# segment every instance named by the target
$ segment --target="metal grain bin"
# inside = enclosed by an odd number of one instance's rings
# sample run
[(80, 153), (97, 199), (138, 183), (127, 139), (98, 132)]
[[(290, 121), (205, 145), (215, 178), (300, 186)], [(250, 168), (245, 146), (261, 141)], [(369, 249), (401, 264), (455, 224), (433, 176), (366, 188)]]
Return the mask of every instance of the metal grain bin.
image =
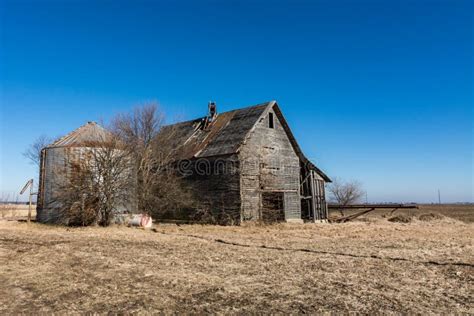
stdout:
[(59, 193), (69, 171), (71, 162), (78, 159), (91, 150), (90, 144), (96, 142), (100, 142), (107, 138), (108, 132), (103, 128), (94, 122), (89, 122), (51, 144), (44, 148), (41, 153), (39, 182), (38, 191), (37, 214), (36, 221), (44, 223), (56, 223), (60, 222), (60, 218), (61, 206), (55, 197)]

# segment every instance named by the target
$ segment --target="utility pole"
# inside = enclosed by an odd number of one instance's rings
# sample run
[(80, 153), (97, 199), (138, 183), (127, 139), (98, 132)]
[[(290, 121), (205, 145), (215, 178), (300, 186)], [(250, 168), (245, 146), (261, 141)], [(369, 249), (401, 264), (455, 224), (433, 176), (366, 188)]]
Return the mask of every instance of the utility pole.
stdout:
[(438, 189), (438, 201), (440, 205), (441, 203), (441, 198), (440, 193), (440, 189)]

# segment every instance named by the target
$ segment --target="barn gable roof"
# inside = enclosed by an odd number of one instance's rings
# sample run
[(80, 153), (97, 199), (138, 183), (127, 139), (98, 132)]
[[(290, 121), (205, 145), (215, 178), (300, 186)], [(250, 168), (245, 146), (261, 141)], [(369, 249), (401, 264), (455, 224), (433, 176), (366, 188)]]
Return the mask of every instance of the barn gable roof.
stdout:
[(109, 132), (95, 122), (91, 121), (86, 124), (80, 127), (64, 136), (58, 139), (51, 144), (45, 148), (62, 147), (75, 147), (82, 146), (86, 144), (90, 144), (96, 142), (102, 142), (110, 136)]
[(227, 155), (237, 153), (241, 145), (250, 131), (267, 108), (270, 103), (268, 102), (254, 106), (222, 113), (218, 114), (212, 123), (205, 129), (200, 129), (204, 118), (197, 119), (163, 127), (158, 137), (165, 139), (171, 143), (171, 148), (175, 148), (174, 159), (188, 159), (206, 157)]
[(174, 148), (173, 159), (179, 160), (220, 156), (234, 154), (238, 153), (255, 127), (261, 117), (265, 117), (270, 109), (274, 110), (287, 134), (293, 147), (303, 164), (316, 171), (325, 181), (330, 182), (330, 178), (306, 158), (298, 144), (276, 101), (271, 101), (252, 106), (218, 114), (212, 123), (206, 128), (202, 130), (203, 118), (193, 120), (179, 123), (163, 127), (158, 136), (158, 137), (167, 141), (171, 148)]

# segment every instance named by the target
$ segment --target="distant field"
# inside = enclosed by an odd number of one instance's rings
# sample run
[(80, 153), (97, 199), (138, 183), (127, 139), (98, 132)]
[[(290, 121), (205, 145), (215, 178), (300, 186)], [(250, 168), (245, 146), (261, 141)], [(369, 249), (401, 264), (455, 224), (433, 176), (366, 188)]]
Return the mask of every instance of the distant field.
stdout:
[[(436, 213), (468, 223), (470, 222), (474, 222), (474, 204), (469, 205), (451, 204), (421, 204), (418, 209), (401, 209), (394, 212), (394, 215), (401, 214), (405, 214), (416, 217), (422, 214), (431, 213)], [(26, 217), (28, 213), (28, 205), (21, 204), (21, 205), (10, 204), (2, 205), (0, 203), (0, 218), (11, 218)], [(377, 210), (361, 217), (362, 218), (386, 218), (391, 212), (391, 210), (384, 209), (386, 210)], [(33, 219), (36, 215), (36, 205), (33, 205), (32, 212)], [(346, 211), (345, 214), (350, 214), (357, 211)], [(337, 215), (340, 212), (332, 212), (331, 214)]]
[[(404, 214), (415, 218), (423, 214), (432, 213), (438, 214), (458, 220), (468, 223), (474, 222), (474, 204), (469, 205), (451, 204), (424, 204), (418, 205), (420, 209), (400, 209), (394, 212), (392, 215)], [(385, 209), (381, 210), (376, 210), (360, 217), (360, 219), (369, 218), (385, 218), (390, 216), (391, 210), (389, 209)], [(346, 215), (352, 214), (357, 212), (355, 209), (350, 211), (346, 211), (345, 214)], [(334, 211), (329, 215), (339, 215), (339, 211)]]
[[(229, 227), (194, 225), (157, 225), (154, 231), (121, 227), (99, 228), (73, 228), (0, 220), (0, 314), (41, 314), (114, 313), (241, 314), (302, 314), (359, 312), (366, 314), (473, 314), (472, 286), (474, 282), (474, 224), (446, 217), (430, 221), (415, 220), (408, 224), (390, 222), (381, 216), (344, 224), (284, 224), (269, 226), (246, 225), (239, 227)], [(454, 214), (450, 209), (438, 211)]]
[[(28, 214), (28, 205), (23, 204), (17, 205), (19, 204), (0, 204), (0, 218), (13, 218), (26, 217)], [(32, 217), (35, 218), (36, 216), (36, 205), (32, 205)]]
[(443, 204), (439, 205), (435, 204), (432, 205), (429, 204), (425, 205), (420, 205), (420, 209), (415, 213), (418, 214), (429, 212), (433, 212), (456, 219), (466, 222), (474, 222), (474, 204), (468, 205), (462, 205), (452, 204), (454, 205), (447, 204)]

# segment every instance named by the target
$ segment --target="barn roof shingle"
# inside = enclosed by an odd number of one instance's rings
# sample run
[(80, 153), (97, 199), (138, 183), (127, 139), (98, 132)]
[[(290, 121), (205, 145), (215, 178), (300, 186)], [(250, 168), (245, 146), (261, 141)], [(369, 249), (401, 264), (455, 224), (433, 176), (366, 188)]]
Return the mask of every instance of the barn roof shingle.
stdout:
[(331, 181), (329, 177), (306, 158), (299, 146), (284, 117), (275, 100), (256, 105), (231, 111), (218, 114), (214, 120), (205, 130), (201, 129), (204, 117), (163, 127), (158, 137), (165, 140), (174, 151), (172, 156), (174, 160), (180, 160), (228, 155), (237, 153), (256, 124), (262, 116), (264, 116), (269, 109), (274, 108), (283, 126), (286, 131), (294, 149), (302, 162), (322, 176), (327, 182)]
[(258, 119), (266, 109), (269, 103), (265, 103), (242, 109), (235, 110), (218, 114), (212, 123), (204, 130), (200, 128), (204, 118), (197, 119), (163, 127), (159, 137), (166, 138), (174, 149), (174, 159), (190, 159), (195, 158), (228, 155), (236, 153), (243, 142), (250, 129), (254, 126)]

